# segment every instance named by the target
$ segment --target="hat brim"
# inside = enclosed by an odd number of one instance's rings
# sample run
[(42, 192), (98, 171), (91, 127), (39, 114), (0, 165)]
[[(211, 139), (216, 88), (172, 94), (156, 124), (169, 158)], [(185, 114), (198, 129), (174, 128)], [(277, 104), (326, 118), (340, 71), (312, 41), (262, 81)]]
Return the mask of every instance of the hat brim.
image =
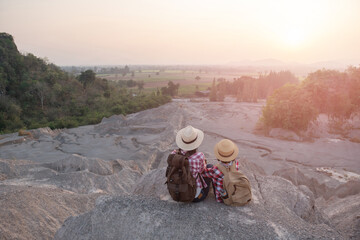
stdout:
[(219, 154), (218, 148), (218, 144), (220, 143), (217, 143), (214, 148), (214, 152), (217, 159), (223, 162), (229, 162), (233, 160), (235, 160), (235, 159), (237, 156), (239, 152), (239, 151), (238, 147), (234, 144), (234, 150), (233, 154), (232, 154), (229, 156), (225, 157)]
[(182, 134), (185, 129), (183, 129), (179, 130), (176, 136), (176, 142), (177, 146), (183, 150), (188, 151), (190, 151), (198, 148), (201, 144), (204, 138), (204, 134), (201, 130), (194, 128), (193, 128), (197, 133), (197, 137), (195, 141), (189, 144), (184, 143), (181, 136), (182, 136)]

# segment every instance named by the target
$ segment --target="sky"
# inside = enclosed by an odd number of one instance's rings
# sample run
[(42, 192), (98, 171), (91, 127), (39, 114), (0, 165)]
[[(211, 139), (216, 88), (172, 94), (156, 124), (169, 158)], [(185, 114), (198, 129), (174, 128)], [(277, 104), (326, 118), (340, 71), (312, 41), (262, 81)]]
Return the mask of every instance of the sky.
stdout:
[(321, 61), (351, 61), (360, 65), (360, 0), (354, 0), (227, 0), (221, 1), (203, 0), (43, 0), (0, 0), (0, 32), (7, 32), (13, 36), (21, 53), (31, 53), (58, 65), (108, 65), (137, 64), (223, 64), (242, 62), (246, 60), (277, 59), (286, 62), (309, 63)]

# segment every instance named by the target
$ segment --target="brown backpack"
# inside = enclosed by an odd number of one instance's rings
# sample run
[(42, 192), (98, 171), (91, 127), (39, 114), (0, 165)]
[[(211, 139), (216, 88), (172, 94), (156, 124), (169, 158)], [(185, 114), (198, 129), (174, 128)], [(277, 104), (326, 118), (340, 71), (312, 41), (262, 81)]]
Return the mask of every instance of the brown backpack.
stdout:
[(190, 171), (188, 158), (187, 153), (185, 156), (180, 153), (180, 149), (174, 154), (170, 154), (167, 159), (168, 165), (166, 172), (167, 181), (166, 182), (168, 190), (173, 200), (183, 202), (192, 202), (195, 196), (196, 192), (196, 181)]
[(250, 183), (247, 177), (239, 171), (236, 170), (236, 166), (235, 161), (228, 169), (220, 164), (217, 165), (218, 169), (224, 174), (223, 184), (223, 188), (227, 191), (228, 198), (223, 200), (225, 204), (235, 206), (242, 206), (250, 202), (252, 198), (251, 187)]

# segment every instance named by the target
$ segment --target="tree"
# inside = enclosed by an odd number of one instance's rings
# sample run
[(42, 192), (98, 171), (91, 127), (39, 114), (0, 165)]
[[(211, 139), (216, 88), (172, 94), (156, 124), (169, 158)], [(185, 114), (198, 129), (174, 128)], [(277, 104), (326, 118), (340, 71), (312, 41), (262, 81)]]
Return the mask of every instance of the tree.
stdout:
[(33, 87), (33, 91), (38, 97), (40, 101), (42, 111), (43, 109), (44, 111), (44, 101), (46, 97), (46, 95), (49, 91), (49, 89), (46, 83), (45, 82), (41, 82), (37, 81), (34, 85)]
[(237, 102), (241, 102), (242, 100), (242, 89), (240, 88), (239, 87), (237, 91), (236, 100)]
[(168, 82), (168, 87), (170, 95), (173, 96), (177, 95), (178, 94), (178, 90), (180, 85), (179, 83), (177, 84), (175, 84), (171, 81)]
[(0, 95), (0, 133), (7, 129), (13, 130), (12, 129), (22, 128), (23, 127), (23, 123), (20, 119), (21, 109), (17, 104), (8, 97), (3, 95)]
[(212, 101), (217, 101), (217, 90), (215, 84), (215, 77), (212, 84), (211, 91), (209, 96), (209, 100)]
[(304, 91), (304, 89), (296, 85), (291, 84), (287, 84), (274, 92), (268, 99), (266, 105), (263, 109), (263, 114), (262, 118), (264, 122), (265, 126), (272, 128), (282, 128), (295, 131), (303, 130), (307, 129), (310, 122), (316, 119), (318, 113), (311, 100), (311, 97), (308, 92)]
[(349, 82), (350, 80), (349, 87), (349, 96), (353, 105), (354, 105), (354, 111), (360, 114), (360, 71), (360, 67), (356, 68), (357, 67), (349, 67), (347, 70), (347, 72), (349, 76)]
[(137, 84), (139, 92), (141, 92), (143, 90), (145, 82), (144, 84), (144, 81), (137, 81)]
[(8, 83), (7, 79), (5, 77), (5, 73), (4, 75), (3, 70), (4, 69), (0, 68), (0, 96), (3, 95), (5, 95), (6, 91), (6, 86), (7, 88)]
[(201, 78), (199, 76), (196, 76), (195, 78), (198, 82)]
[(178, 94), (178, 90), (180, 85), (179, 83), (177, 84), (175, 84), (171, 81), (168, 82), (168, 87), (163, 87), (162, 86), (161, 91), (163, 95), (167, 95), (174, 96)]
[(226, 82), (222, 82), (218, 84), (217, 87), (217, 101), (224, 101), (225, 98), (226, 86), (227, 85)]
[(95, 73), (91, 70), (86, 70), (85, 72), (81, 72), (81, 73), (78, 78), (78, 79), (83, 85), (84, 89), (89, 85), (94, 82), (96, 77), (95, 78)]

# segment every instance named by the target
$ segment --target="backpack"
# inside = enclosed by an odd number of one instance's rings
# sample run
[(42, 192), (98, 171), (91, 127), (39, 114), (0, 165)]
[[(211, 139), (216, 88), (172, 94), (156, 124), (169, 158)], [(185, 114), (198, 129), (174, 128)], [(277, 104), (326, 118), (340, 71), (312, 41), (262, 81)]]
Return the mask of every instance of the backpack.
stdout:
[(167, 160), (168, 166), (166, 172), (167, 181), (166, 182), (168, 190), (173, 200), (183, 202), (193, 202), (196, 192), (196, 181), (190, 171), (188, 158), (188, 154), (184, 155), (181, 154), (180, 149), (174, 154), (170, 154)]
[(227, 191), (228, 198), (223, 200), (225, 204), (235, 206), (242, 206), (250, 202), (252, 198), (251, 187), (250, 183), (248, 179), (245, 175), (240, 172), (236, 170), (236, 166), (235, 161), (228, 169), (220, 164), (217, 165), (218, 169), (224, 174), (223, 184), (223, 188)]

